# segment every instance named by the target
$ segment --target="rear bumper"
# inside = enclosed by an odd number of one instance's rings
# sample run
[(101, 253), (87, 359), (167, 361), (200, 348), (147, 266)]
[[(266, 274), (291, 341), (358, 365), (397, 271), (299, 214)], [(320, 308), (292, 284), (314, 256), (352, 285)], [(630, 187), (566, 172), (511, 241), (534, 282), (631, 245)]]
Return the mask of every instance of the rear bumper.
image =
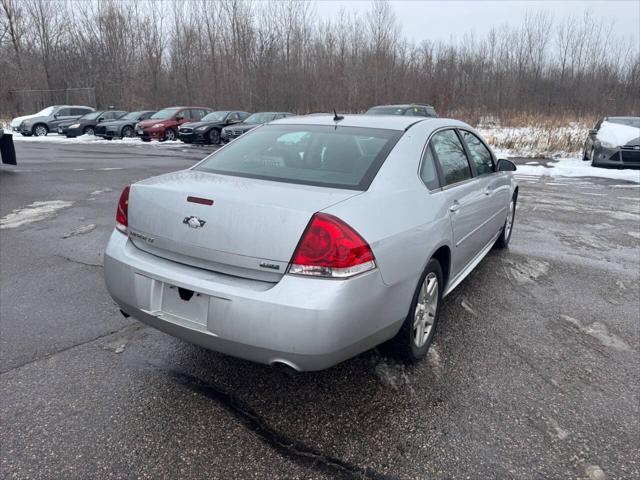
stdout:
[[(390, 287), (384, 284), (377, 269), (347, 280), (326, 280), (284, 275), (277, 284), (234, 277), (191, 267), (160, 258), (139, 250), (121, 233), (114, 231), (105, 252), (104, 268), (106, 285), (110, 294), (125, 312), (145, 323), (169, 334), (219, 352), (265, 364), (284, 363), (298, 370), (318, 370), (327, 368), (373, 347), (393, 337), (399, 329), (408, 309), (411, 292), (400, 286)], [(166, 313), (164, 306), (164, 289), (170, 286), (185, 288), (209, 297), (205, 321), (198, 322)]]

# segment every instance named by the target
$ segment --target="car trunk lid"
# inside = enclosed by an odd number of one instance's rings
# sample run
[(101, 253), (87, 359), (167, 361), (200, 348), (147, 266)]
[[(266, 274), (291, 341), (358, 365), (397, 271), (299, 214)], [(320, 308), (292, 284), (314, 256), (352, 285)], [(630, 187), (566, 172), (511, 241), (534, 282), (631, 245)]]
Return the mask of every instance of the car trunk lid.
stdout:
[(150, 253), (182, 263), (241, 277), (277, 282), (284, 273), (305, 228), (314, 213), (361, 193), (357, 191), (311, 186), (222, 175), (198, 171), (186, 170), (157, 177), (133, 184), (129, 201), (129, 234), (132, 242), (139, 248)]

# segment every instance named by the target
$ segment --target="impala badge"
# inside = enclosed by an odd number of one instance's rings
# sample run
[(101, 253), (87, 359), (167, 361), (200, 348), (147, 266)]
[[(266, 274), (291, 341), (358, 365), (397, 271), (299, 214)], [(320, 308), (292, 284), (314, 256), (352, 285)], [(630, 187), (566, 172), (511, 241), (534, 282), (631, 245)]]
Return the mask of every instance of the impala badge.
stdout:
[(191, 216), (189, 217), (185, 217), (183, 221), (184, 224), (187, 224), (190, 228), (194, 228), (194, 229), (203, 227), (207, 221), (203, 220), (202, 220), (195, 216)]

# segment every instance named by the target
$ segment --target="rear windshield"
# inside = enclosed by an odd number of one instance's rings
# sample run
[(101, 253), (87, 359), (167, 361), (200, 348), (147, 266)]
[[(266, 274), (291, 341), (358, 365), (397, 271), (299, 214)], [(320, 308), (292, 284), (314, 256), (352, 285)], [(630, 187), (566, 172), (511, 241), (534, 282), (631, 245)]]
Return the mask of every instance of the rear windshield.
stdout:
[(275, 113), (262, 112), (260, 113), (256, 113), (251, 115), (244, 120), (245, 123), (250, 123), (261, 124), (266, 123), (273, 120), (275, 116)]
[(389, 153), (403, 132), (392, 130), (334, 126), (284, 125), (273, 124), (254, 129), (204, 160), (195, 169), (214, 173), (292, 183), (359, 190), (366, 190)]

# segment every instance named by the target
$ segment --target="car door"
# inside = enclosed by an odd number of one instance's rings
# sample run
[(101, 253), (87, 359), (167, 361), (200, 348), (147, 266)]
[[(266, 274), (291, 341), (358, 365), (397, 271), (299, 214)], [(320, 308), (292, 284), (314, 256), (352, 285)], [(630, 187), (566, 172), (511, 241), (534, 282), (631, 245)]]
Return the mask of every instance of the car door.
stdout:
[(501, 230), (504, 224), (510, 199), (510, 186), (508, 178), (497, 170), (497, 165), (489, 148), (480, 138), (471, 131), (460, 129), (459, 133), (463, 140), (479, 187), (483, 193), (479, 200), (484, 221), (478, 233), (481, 237), (485, 245), (492, 240)]
[(56, 130), (58, 125), (69, 120), (75, 119), (80, 117), (72, 115), (71, 107), (62, 107), (55, 113), (53, 119), (49, 123), (49, 130)]
[(478, 180), (474, 175), (464, 146), (456, 130), (452, 128), (438, 131), (431, 138), (430, 142), (436, 161), (441, 173), (443, 186), (442, 192), (446, 197), (452, 229), (453, 246), (452, 259), (452, 277), (456, 275), (470, 263), (486, 243), (480, 231), (485, 220), (482, 203), (484, 195)]

